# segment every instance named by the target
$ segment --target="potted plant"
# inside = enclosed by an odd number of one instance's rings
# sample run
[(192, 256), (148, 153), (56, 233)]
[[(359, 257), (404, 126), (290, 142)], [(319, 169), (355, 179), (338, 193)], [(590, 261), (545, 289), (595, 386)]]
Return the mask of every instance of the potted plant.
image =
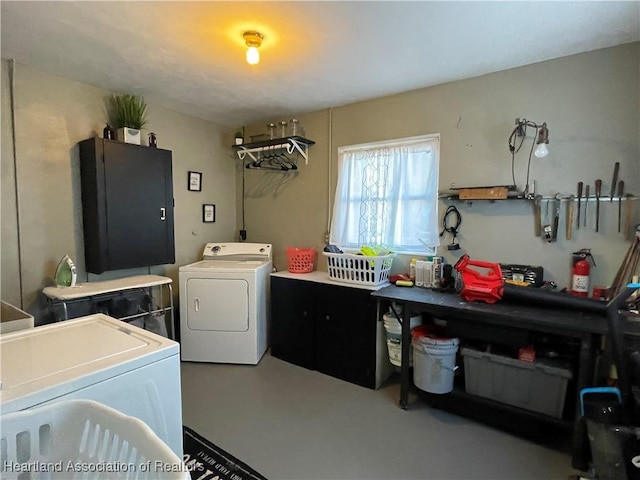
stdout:
[(117, 139), (126, 143), (141, 144), (141, 137), (140, 130), (147, 124), (147, 106), (143, 97), (135, 95), (125, 94), (113, 94), (110, 99), (109, 114), (110, 118), (110, 122), (117, 130)]
[(235, 145), (242, 145), (244, 142), (244, 127), (241, 128), (243, 129), (238, 129), (235, 133)]

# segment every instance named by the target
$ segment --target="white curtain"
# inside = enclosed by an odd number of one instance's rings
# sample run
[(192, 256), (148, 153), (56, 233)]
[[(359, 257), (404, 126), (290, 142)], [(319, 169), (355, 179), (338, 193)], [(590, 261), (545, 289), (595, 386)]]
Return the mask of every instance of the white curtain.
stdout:
[(391, 144), (340, 148), (339, 155), (338, 177), (329, 242), (344, 248), (359, 248), (363, 245), (383, 245), (400, 252), (433, 253), (433, 248), (439, 245), (437, 198), (439, 151), (439, 141), (435, 136), (418, 141), (414, 139), (405, 141), (400, 140)]

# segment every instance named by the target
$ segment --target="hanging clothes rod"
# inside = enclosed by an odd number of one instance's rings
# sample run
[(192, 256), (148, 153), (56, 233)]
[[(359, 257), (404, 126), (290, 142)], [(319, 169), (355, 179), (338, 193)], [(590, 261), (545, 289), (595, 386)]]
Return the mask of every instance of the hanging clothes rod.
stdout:
[[(286, 150), (287, 154), (290, 155), (297, 152), (305, 159), (305, 164), (308, 165), (308, 147), (316, 143), (301, 137), (289, 137), (287, 138), (278, 139), (275, 144), (270, 141), (265, 144), (251, 147), (249, 143), (247, 146), (242, 145), (234, 146), (237, 150), (237, 153), (240, 160), (244, 160), (248, 156), (255, 162), (261, 162), (254, 154), (256, 153), (267, 152), (277, 150)], [(258, 142), (262, 144), (266, 142)]]

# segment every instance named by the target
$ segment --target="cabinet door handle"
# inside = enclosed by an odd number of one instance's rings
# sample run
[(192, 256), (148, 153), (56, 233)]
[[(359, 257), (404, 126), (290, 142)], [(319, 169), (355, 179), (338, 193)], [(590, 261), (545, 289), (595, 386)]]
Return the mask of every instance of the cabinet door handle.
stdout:
[(161, 214), (160, 218), (163, 222), (166, 218), (166, 209), (167, 208), (164, 207), (160, 208)]
[(200, 308), (200, 303), (198, 298), (197, 297), (194, 301), (194, 310), (195, 312), (199, 312)]

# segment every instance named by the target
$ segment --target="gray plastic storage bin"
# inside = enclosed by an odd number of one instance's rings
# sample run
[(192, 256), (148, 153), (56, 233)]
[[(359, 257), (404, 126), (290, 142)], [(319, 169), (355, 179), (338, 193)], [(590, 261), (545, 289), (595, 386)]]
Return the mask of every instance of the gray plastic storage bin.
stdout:
[(0, 334), (7, 333), (15, 331), (34, 327), (34, 317), (11, 304), (1, 300), (0, 305)]
[(460, 350), (464, 358), (465, 378), (466, 389), (468, 393), (558, 418), (562, 417), (568, 380), (572, 378), (571, 370), (542, 363), (530, 363), (510, 358), (466, 348)]

